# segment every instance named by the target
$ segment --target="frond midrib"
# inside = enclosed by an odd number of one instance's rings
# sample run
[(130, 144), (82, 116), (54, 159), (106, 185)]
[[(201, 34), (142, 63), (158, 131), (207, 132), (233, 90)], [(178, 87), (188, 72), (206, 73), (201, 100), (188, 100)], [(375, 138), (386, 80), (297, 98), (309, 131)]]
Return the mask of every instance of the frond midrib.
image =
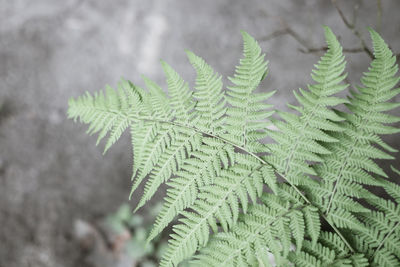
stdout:
[(331, 195), (330, 195), (328, 204), (327, 209), (325, 213), (326, 216), (328, 216), (333, 200), (335, 196), (336, 192), (338, 186), (341, 181), (343, 175), (342, 173), (347, 167), (350, 161), (346, 160), (352, 156), (354, 147), (357, 145), (358, 141), (358, 139), (352, 144), (354, 145), (350, 148), (352, 149), (346, 152), (348, 152), (347, 155), (344, 160), (342, 166), (340, 166), (340, 168), (337, 180), (332, 191)]
[(381, 248), (384, 244), (387, 239), (394, 233), (397, 228), (398, 227), (400, 226), (400, 222), (399, 220), (396, 224), (391, 230), (383, 239), (379, 244), (372, 256), (370, 258), (372, 259)]

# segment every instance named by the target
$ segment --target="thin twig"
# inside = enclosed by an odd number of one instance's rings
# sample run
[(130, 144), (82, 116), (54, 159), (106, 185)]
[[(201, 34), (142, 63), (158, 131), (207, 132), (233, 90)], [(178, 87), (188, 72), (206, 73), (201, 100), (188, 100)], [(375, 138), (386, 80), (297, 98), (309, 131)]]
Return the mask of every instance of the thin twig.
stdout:
[(338, 7), (337, 2), (336, 0), (331, 0), (332, 3), (336, 9), (340, 16), (342, 20), (349, 29), (353, 29), (355, 24), (350, 23), (347, 19), (342, 10)]
[(379, 245), (375, 250), (371, 258), (373, 258), (379, 250), (384, 244), (384, 243), (389, 237), (396, 229), (400, 224), (400, 222), (397, 222), (396, 224), (391, 230), (384, 238)]
[[(283, 35), (288, 35), (290, 36), (300, 44), (304, 48), (299, 48), (298, 50), (303, 53), (316, 53), (320, 52), (327, 51), (328, 47), (327, 46), (317, 47), (311, 47), (306, 40), (301, 37), (301, 35), (300, 35), (291, 28), (287, 26), (285, 26), (285, 28), (277, 30), (266, 36), (259, 39), (261, 41), (268, 41)], [(360, 48), (343, 48), (343, 52), (348, 53), (358, 53), (365, 52), (364, 48), (358, 47)]]
[(283, 29), (277, 30), (266, 36), (259, 39), (260, 42), (263, 42), (271, 40), (275, 38), (283, 35), (287, 35), (288, 33), (287, 29), (285, 28)]
[(357, 20), (358, 16), (357, 17), (358, 12), (357, 14), (359, 7), (359, 6), (357, 3), (353, 8), (352, 23), (354, 25), (356, 25)]
[[(328, 50), (328, 47), (326, 46), (322, 46), (324, 47), (314, 47), (305, 49), (299, 48), (298, 50), (303, 53), (311, 53), (324, 52)], [(346, 53), (359, 53), (364, 52), (364, 49), (362, 48), (343, 48), (343, 52)]]
[(273, 32), (270, 34), (264, 37), (260, 38), (260, 41), (268, 41), (277, 37), (284, 35), (288, 35), (292, 37), (294, 39), (300, 44), (307, 49), (309, 49), (309, 45), (307, 41), (304, 39), (284, 22), (281, 22), (284, 24), (284, 28)]
[[(358, 53), (365, 52), (371, 59), (375, 59), (373, 53), (368, 47), (361, 33), (357, 30), (356, 25), (358, 5), (354, 5), (352, 22), (350, 22), (338, 5), (336, 0), (330, 0), (336, 9), (346, 27), (350, 29), (353, 33), (360, 41), (361, 46), (354, 48), (343, 48), (343, 53)], [(281, 24), (283, 25), (283, 28), (275, 31), (266, 36), (259, 39), (261, 43), (262, 42), (268, 41), (284, 35), (289, 35), (300, 44), (304, 48), (299, 48), (298, 50), (303, 53), (314, 53), (323, 52), (327, 50), (327, 46), (315, 47), (310, 46), (307, 40), (303, 39), (300, 34), (299, 34), (290, 27), (287, 24), (284, 20), (281, 20)], [(381, 0), (377, 0), (378, 12), (378, 24), (377, 22), (378, 33), (381, 26), (382, 9)], [(400, 53), (396, 54), (397, 62), (400, 62)]]
[(287, 23), (284, 19), (280, 18), (281, 29), (277, 30), (266, 36), (265, 37), (260, 39), (260, 41), (268, 41), (277, 37), (284, 35), (288, 35), (292, 37), (294, 39), (300, 44), (304, 47), (306, 48), (310, 47), (309, 42), (305, 39), (302, 38), (301, 35), (294, 31)]
[(324, 214), (321, 214), (321, 215), (324, 219), (332, 228), (345, 244), (349, 249), (353, 254), (355, 251), (347, 240), (342, 234), (338, 228), (332, 223), (329, 220)]
[(377, 23), (376, 28), (377, 26), (377, 30), (379, 33), (381, 29), (382, 15), (382, 4), (381, 0), (376, 0), (377, 4)]
[(300, 36), (302, 35), (300, 35), (293, 30), (292, 28), (288, 27), (287, 26), (288, 34), (292, 37), (299, 43), (303, 46), (307, 48), (309, 47), (309, 45), (308, 41), (307, 41)]
[(349, 22), (343, 12), (338, 5), (336, 0), (331, 0), (332, 3), (336, 9), (346, 27), (351, 30), (356, 37), (360, 40), (360, 43), (362, 48), (368, 56), (372, 59), (374, 59), (374, 57), (373, 53), (368, 47), (365, 42), (364, 37), (363, 39), (362, 35), (355, 26), (355, 24)]

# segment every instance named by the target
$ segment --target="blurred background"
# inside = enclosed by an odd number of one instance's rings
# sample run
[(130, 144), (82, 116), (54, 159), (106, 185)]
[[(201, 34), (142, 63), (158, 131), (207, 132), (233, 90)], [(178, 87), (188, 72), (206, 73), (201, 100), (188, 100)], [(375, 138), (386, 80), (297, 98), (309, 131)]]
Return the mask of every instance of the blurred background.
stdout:
[[(66, 118), (68, 98), (100, 90), (107, 84), (115, 86), (121, 76), (143, 86), (141, 73), (165, 86), (164, 76), (159, 62), (161, 58), (169, 63), (193, 86), (194, 72), (187, 59), (184, 49), (189, 49), (201, 56), (223, 76), (231, 75), (242, 53), (241, 30), (245, 30), (256, 38), (267, 55), (270, 71), (259, 90), (278, 90), (271, 101), (278, 109), (287, 109), (285, 103), (295, 103), (291, 92), (311, 82), (310, 71), (324, 51), (323, 25), (328, 25), (339, 36), (346, 53), (348, 80), (355, 86), (370, 62), (370, 41), (366, 27), (370, 26), (378, 30), (395, 52), (400, 54), (400, 0), (279, 0), (202, 0), (112, 0), (0, 0), (0, 267), (73, 266), (107, 267), (155, 266), (158, 256), (164, 248), (166, 234), (149, 247), (144, 248), (144, 239), (157, 211), (161, 194), (137, 214), (131, 212), (139, 197), (128, 202), (132, 162), (130, 144), (127, 133), (103, 156), (103, 145), (95, 146), (96, 138), (85, 135), (86, 126), (74, 123)], [(395, 147), (400, 148), (400, 142), (394, 138), (387, 141)], [(366, 46), (361, 45), (361, 39), (365, 40)]]

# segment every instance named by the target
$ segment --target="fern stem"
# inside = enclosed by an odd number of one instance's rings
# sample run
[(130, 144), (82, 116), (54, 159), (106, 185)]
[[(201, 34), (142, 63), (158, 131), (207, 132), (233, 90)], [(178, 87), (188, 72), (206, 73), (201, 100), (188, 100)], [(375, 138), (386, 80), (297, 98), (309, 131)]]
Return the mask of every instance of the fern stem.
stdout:
[(391, 230), (385, 237), (381, 242), (374, 252), (372, 256), (369, 258), (374, 258), (375, 254), (378, 252), (385, 242), (389, 237), (396, 229), (400, 224), (400, 221), (396, 223), (396, 224)]
[(352, 253), (356, 252), (355, 251), (350, 244), (342, 234), (338, 228), (332, 223), (329, 220), (321, 211), (321, 216), (332, 228), (338, 235), (342, 240), (351, 252)]

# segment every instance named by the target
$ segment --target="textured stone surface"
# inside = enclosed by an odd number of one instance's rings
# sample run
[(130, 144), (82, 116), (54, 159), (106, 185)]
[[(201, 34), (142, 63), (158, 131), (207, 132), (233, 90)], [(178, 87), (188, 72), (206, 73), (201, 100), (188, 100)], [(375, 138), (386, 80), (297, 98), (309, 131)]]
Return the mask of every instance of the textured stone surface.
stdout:
[[(66, 120), (67, 100), (88, 91), (93, 92), (103, 88), (105, 84), (115, 85), (121, 76), (143, 85), (141, 73), (165, 85), (159, 59), (164, 58), (193, 85), (194, 73), (186, 58), (184, 49), (189, 49), (203, 57), (222, 75), (231, 75), (241, 55), (241, 29), (246, 30), (259, 40), (282, 27), (282, 20), (308, 40), (310, 46), (323, 46), (323, 25), (331, 26), (334, 32), (340, 36), (344, 47), (353, 48), (358, 46), (358, 41), (344, 25), (330, 1), (304, 0), (291, 1), (253, 0), (212, 0), (200, 1), (177, 0), (142, 1), (115, 0), (111, 1), (77, 0), (54, 1), (50, 0), (0, 0), (0, 102), (4, 102), (0, 118), (0, 266), (14, 267), (37, 266), (82, 266), (79, 261), (80, 253), (71, 236), (74, 219), (81, 218), (91, 221), (114, 210), (127, 199), (130, 183), (131, 156), (126, 135), (103, 157), (101, 146), (95, 148), (95, 138), (85, 135), (85, 127)], [(278, 89), (273, 101), (277, 108), (284, 108), (286, 102), (294, 102), (291, 91), (311, 82), (309, 73), (319, 54), (303, 54), (298, 49), (303, 47), (288, 34), (260, 43), (270, 62), (270, 73), (260, 90)], [(381, 33), (394, 50), (400, 53), (400, 0), (382, 1), (383, 9)], [(350, 18), (353, 6), (359, 5), (357, 26), (369, 41), (365, 27), (376, 25), (376, 0), (359, 1), (338, 1)], [(357, 81), (370, 60), (364, 53), (347, 54), (350, 81)], [(390, 142), (399, 148), (399, 143)]]

